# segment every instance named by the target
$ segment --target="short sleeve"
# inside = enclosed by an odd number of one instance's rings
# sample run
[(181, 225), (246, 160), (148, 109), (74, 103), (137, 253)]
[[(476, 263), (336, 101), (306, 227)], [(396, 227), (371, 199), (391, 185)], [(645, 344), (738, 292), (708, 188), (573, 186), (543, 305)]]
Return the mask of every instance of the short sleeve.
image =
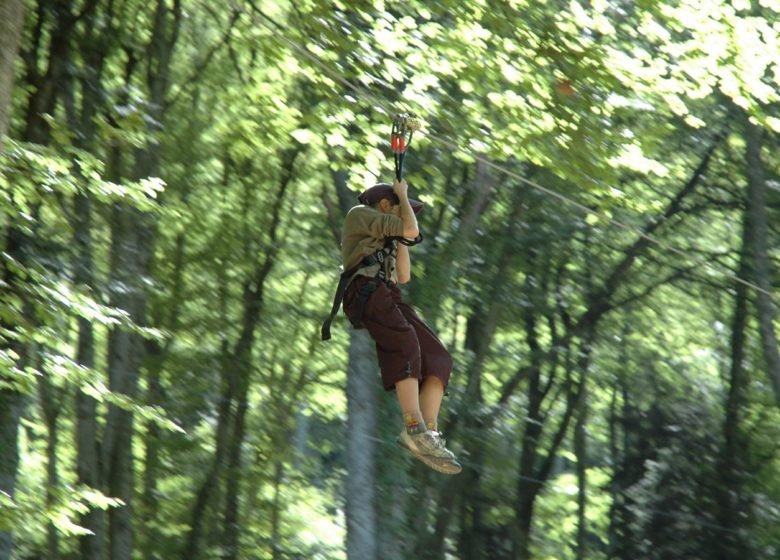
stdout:
[(388, 237), (398, 237), (403, 236), (404, 231), (403, 220), (399, 217), (392, 214), (384, 214), (371, 208), (365, 207), (360, 208), (355, 208), (348, 216), (349, 221), (351, 221), (350, 228), (353, 234), (366, 235), (378, 239), (382, 239)]

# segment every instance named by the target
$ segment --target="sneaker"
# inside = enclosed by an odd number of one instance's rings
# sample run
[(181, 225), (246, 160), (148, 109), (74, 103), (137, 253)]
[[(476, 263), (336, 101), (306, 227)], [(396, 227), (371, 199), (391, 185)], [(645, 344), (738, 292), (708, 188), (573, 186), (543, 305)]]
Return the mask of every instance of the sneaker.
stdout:
[(457, 461), (454, 454), (446, 448), (445, 441), (438, 432), (432, 431), (428, 431), (413, 435), (409, 435), (404, 428), (400, 434), (396, 441), (399, 446), (407, 450), (424, 463), (431, 468), (439, 472), (447, 474), (457, 474), (462, 471), (462, 467)]

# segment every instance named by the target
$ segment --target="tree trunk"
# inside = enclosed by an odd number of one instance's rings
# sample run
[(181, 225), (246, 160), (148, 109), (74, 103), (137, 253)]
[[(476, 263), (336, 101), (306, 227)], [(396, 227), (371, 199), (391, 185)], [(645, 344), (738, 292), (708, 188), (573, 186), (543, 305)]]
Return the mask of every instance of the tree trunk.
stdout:
[[(98, 437), (97, 410), (97, 400), (78, 389), (75, 398), (75, 440), (77, 452), (76, 469), (79, 483), (94, 489), (100, 489), (100, 449)], [(93, 271), (91, 228), (91, 203), (87, 197), (78, 195), (74, 202), (74, 238), (77, 255), (77, 260), (74, 271), (74, 282), (79, 286), (91, 287), (93, 283)], [(104, 554), (105, 524), (105, 513), (99, 509), (92, 509), (81, 516), (80, 525), (90, 530), (93, 534), (79, 537), (79, 547), (82, 560), (102, 560)], [(78, 329), (77, 353), (76, 359), (79, 364), (87, 368), (95, 368), (94, 332), (92, 322), (87, 318), (79, 317), (77, 321)]]
[[(357, 560), (378, 558), (377, 511), (375, 490), (377, 482), (376, 452), (377, 422), (376, 376), (377, 364), (373, 341), (367, 331), (362, 329), (350, 331), (347, 372), (347, 390), (348, 416), (346, 430), (347, 471), (346, 484), (347, 559)], [(353, 198), (346, 183), (347, 173), (334, 170), (331, 174), (338, 202), (338, 210), (330, 203), (326, 204), (328, 211), (330, 228), (339, 242), (343, 217), (353, 204)], [(327, 194), (322, 195), (329, 201)]]
[[(111, 305), (127, 311), (131, 319), (138, 325), (145, 325), (146, 295), (145, 280), (148, 276), (150, 254), (152, 249), (150, 218), (143, 213), (118, 204), (114, 211), (112, 223)], [(132, 512), (133, 508), (134, 472), (132, 448), (133, 442), (134, 421), (132, 412), (109, 404), (102, 449), (102, 463), (105, 482), (110, 496), (122, 499), (125, 505), (109, 510), (109, 534), (110, 542), (109, 557), (113, 560), (131, 560), (133, 545)], [(111, 391), (135, 399), (143, 357), (144, 345), (140, 336), (136, 333), (121, 329), (113, 329), (109, 335), (108, 360), (109, 386)]]
[[(578, 360), (568, 360), (566, 371), (566, 379), (562, 382), (566, 393), (565, 408), (556, 430), (550, 437), (550, 442), (545, 451), (544, 457), (539, 451), (545, 418), (541, 413), (542, 403), (546, 396), (548, 384), (543, 389), (540, 384), (540, 368), (534, 368), (529, 387), (529, 412), (524, 426), (523, 449), (521, 455), (515, 511), (515, 526), (512, 531), (513, 553), (518, 560), (531, 560), (530, 550), (534, 508), (539, 493), (550, 476), (555, 459), (584, 390), (590, 363), (591, 346), (595, 336), (596, 324), (589, 326), (578, 349), (568, 348), (567, 353), (576, 352)], [(579, 381), (573, 379), (575, 370), (579, 372)], [(533, 325), (529, 325), (529, 333), (534, 332)]]
[[(728, 389), (723, 428), (724, 442), (718, 472), (721, 477), (717, 499), (718, 507), (717, 516), (719, 525), (733, 529), (723, 533), (721, 542), (717, 549), (717, 560), (736, 560), (750, 556), (741, 538), (741, 527), (743, 523), (740, 508), (742, 500), (742, 488), (745, 482), (744, 461), (747, 452), (745, 439), (742, 433), (741, 424), (747, 404), (747, 378), (744, 361), (746, 328), (748, 319), (748, 288), (744, 283), (736, 282), (734, 288), (734, 309), (731, 324), (730, 352), (731, 358), (728, 381)], [(743, 279), (751, 276), (750, 260), (749, 256), (751, 239), (749, 211), (745, 211), (743, 222), (743, 235), (738, 276)]]
[[(156, 549), (156, 543), (162, 540), (159, 528), (161, 522), (158, 518), (159, 493), (157, 487), (157, 477), (159, 473), (160, 462), (160, 450), (162, 443), (160, 426), (153, 422), (149, 422), (144, 439), (144, 444), (145, 451), (143, 473), (143, 494), (140, 501), (140, 510), (139, 515), (144, 532), (139, 546), (144, 558), (151, 560), (158, 557)], [(156, 406), (160, 406), (162, 402), (162, 389), (160, 381), (161, 356), (157, 355), (157, 364), (151, 367), (147, 382), (147, 403)]]
[[(11, 390), (1, 389), (0, 395), (0, 491), (13, 498), (15, 493), (16, 476), (19, 458), (18, 451), (18, 429), (22, 406), (22, 397), (20, 393)], [(10, 560), (13, 546), (13, 533), (6, 531), (0, 531), (0, 560)]]
[(286, 194), (294, 176), (295, 163), (302, 149), (298, 146), (284, 151), (281, 155), (281, 171), (280, 182), (271, 209), (271, 221), (269, 227), (269, 239), (263, 261), (257, 265), (251, 278), (246, 282), (244, 292), (244, 310), (241, 334), (234, 350), (232, 367), (237, 372), (236, 411), (233, 417), (233, 428), (228, 450), (228, 469), (229, 475), (226, 486), (226, 506), (224, 518), (222, 543), (227, 560), (237, 560), (240, 531), (239, 517), (239, 493), (242, 476), (242, 447), (244, 442), (247, 407), (251, 377), (254, 367), (252, 361), (252, 351), (257, 326), (259, 322), (264, 303), (266, 282), (273, 268), (282, 245), (279, 241), (283, 205), (285, 201)]
[(239, 385), (236, 405), (237, 409), (233, 417), (233, 427), (228, 452), (228, 466), (226, 486), (226, 504), (223, 525), (223, 539), (224, 559), (229, 560), (236, 560), (239, 556), (239, 539), (240, 535), (239, 516), (239, 503), (240, 487), (242, 479), (242, 455), (241, 450), (245, 435), (246, 415), (248, 407), (247, 401), (251, 370), (251, 360), (247, 358), (243, 363), (237, 366), (239, 372)]
[[(463, 557), (480, 558), (487, 553), (483, 517), (483, 507), (480, 488), (487, 443), (484, 438), (487, 427), (481, 408), (485, 405), (481, 384), (483, 369), (490, 355), (490, 351), (499, 319), (507, 303), (500, 297), (489, 297), (491, 303), (486, 313), (481, 310), (475, 310), (467, 322), (465, 346), (474, 355), (468, 367), (466, 374), (466, 397), (463, 408), (459, 410), (447, 427), (449, 436), (464, 435), (463, 445), (468, 453), (469, 461), (453, 485), (446, 485), (439, 497), (440, 512), (437, 516), (433, 535), (428, 538), (424, 533), (418, 540), (418, 553), (424, 558), (444, 558), (445, 538), (452, 516), (458, 514), (454, 505), (456, 496), (462, 497), (464, 508), (468, 514), (468, 519), (463, 519), (459, 547)], [(516, 189), (512, 202), (514, 210), (508, 219), (505, 235), (500, 238), (501, 246), (496, 273), (487, 285), (493, 294), (503, 294), (511, 283), (514, 270), (517, 239), (520, 234), (521, 216), (524, 210), (524, 190)]]
[[(235, 373), (230, 366), (230, 359), (223, 354), (221, 371), (222, 386), (220, 393), (218, 412), (217, 425), (215, 432), (215, 451), (210, 468), (196, 495), (195, 503), (193, 507), (189, 530), (186, 539), (181, 560), (198, 560), (201, 548), (201, 539), (208, 511), (214, 496), (219, 491), (219, 482), (224, 466), (227, 450), (228, 437), (232, 415), (231, 406), (234, 401), (236, 388)], [(227, 347), (223, 352), (227, 354)]]
[[(158, 519), (159, 499), (157, 480), (161, 463), (160, 452), (163, 442), (163, 432), (157, 423), (149, 422), (145, 436), (145, 448), (143, 486), (144, 490), (141, 500), (141, 523), (145, 528), (143, 540), (140, 544), (143, 556), (149, 560), (157, 558), (156, 544), (162, 538), (159, 528), (160, 523)], [(157, 314), (153, 314), (155, 327), (170, 333), (177, 333), (179, 324), (180, 308), (182, 301), (183, 277), (185, 254), (185, 236), (179, 233), (176, 238), (173, 262), (173, 279), (170, 298), (171, 306)], [(164, 406), (165, 395), (161, 379), (169, 349), (175, 338), (167, 338), (164, 345), (155, 340), (146, 340), (146, 352), (148, 357), (146, 365), (148, 373), (146, 403), (153, 406)], [(157, 309), (164, 309), (160, 304)]]
[[(32, 61), (28, 60), (26, 79), (33, 88), (26, 107), (25, 124), (23, 138), (28, 141), (41, 144), (49, 144), (51, 130), (45, 115), (53, 115), (62, 91), (62, 85), (67, 82), (66, 76), (73, 69), (70, 63), (71, 51), (71, 36), (78, 17), (72, 13), (72, 0), (39, 0), (38, 18), (43, 18), (46, 12), (50, 12), (53, 18), (48, 45), (48, 51), (44, 57), (35, 52), (31, 54)], [(38, 73), (38, 57), (46, 60), (47, 67), (44, 74)], [(87, 7), (93, 10), (97, 3), (87, 3)]]
[(377, 363), (371, 338), (366, 330), (354, 330), (350, 339), (347, 378), (348, 421), (345, 427), (347, 451), (346, 502), (347, 534), (347, 559), (352, 560), (360, 560), (377, 558), (377, 532), (375, 508), (376, 492), (376, 447), (375, 440), (377, 433), (376, 406)]
[[(119, 203), (115, 208), (112, 226), (112, 274), (111, 291), (113, 305), (127, 311), (132, 321), (139, 326), (146, 326), (147, 280), (150, 274), (157, 225), (153, 215)], [(147, 50), (146, 75), (151, 111), (150, 137), (145, 146), (135, 152), (131, 180), (159, 176), (162, 158), (161, 148), (155, 137), (165, 120), (166, 97), (170, 83), (170, 70), (173, 53), (177, 40), (182, 13), (180, 0), (174, 0), (170, 9), (163, 0), (158, 0), (155, 9), (151, 35)], [(110, 405), (106, 423), (103, 452), (105, 478), (110, 494), (123, 500), (125, 506), (109, 509), (110, 560), (132, 560), (134, 547), (133, 520), (134, 466), (132, 448), (134, 424), (133, 413)], [(111, 390), (135, 399), (145, 348), (142, 338), (136, 333), (116, 329), (109, 335), (109, 381)]]
[[(81, 69), (78, 83), (81, 87), (81, 103), (77, 110), (76, 96), (77, 80), (69, 80), (63, 90), (64, 105), (69, 128), (73, 129), (76, 145), (82, 150), (93, 151), (96, 129), (95, 115), (105, 106), (102, 78), (106, 58), (111, 47), (116, 40), (116, 30), (109, 25), (99, 31), (96, 22), (96, 9), (92, 8), (83, 14), (85, 35), (79, 46), (84, 64)], [(75, 415), (76, 472), (79, 484), (101, 491), (100, 459), (100, 447), (97, 415), (98, 405), (96, 400), (78, 389), (75, 396)], [(78, 193), (74, 198), (72, 217), (73, 237), (75, 251), (73, 283), (79, 288), (88, 290), (95, 297), (93, 246), (92, 235), (92, 202), (89, 195)], [(98, 508), (93, 508), (80, 516), (80, 525), (93, 533), (79, 537), (79, 549), (82, 560), (103, 560), (105, 548), (105, 512)], [(95, 345), (93, 323), (88, 318), (77, 317), (78, 335), (76, 360), (81, 366), (91, 369), (95, 367)], [(102, 13), (103, 21), (110, 22), (113, 17), (113, 12)], [(79, 168), (74, 163), (75, 171), (79, 175)]]
[(775, 311), (771, 293), (772, 289), (770, 263), (768, 248), (768, 232), (766, 198), (766, 183), (763, 162), (761, 156), (763, 131), (745, 117), (745, 129), (747, 174), (748, 186), (747, 207), (750, 236), (751, 264), (754, 281), (761, 290), (756, 292), (756, 303), (763, 353), (771, 383), (774, 389), (776, 402), (780, 407), (780, 355), (774, 323)]
[(587, 520), (586, 516), (587, 500), (587, 465), (588, 461), (587, 450), (587, 435), (586, 430), (588, 410), (586, 380), (584, 378), (579, 401), (577, 407), (577, 419), (574, 434), (574, 447), (576, 458), (576, 471), (578, 483), (578, 497), (577, 501), (578, 511), (576, 560), (583, 560), (588, 557), (587, 550)]
[[(1, 388), (0, 393), (0, 491), (14, 499), (19, 456), (18, 447), (18, 430), (23, 407), (23, 395), (18, 391), (12, 388)], [(20, 263), (26, 262), (19, 230), (13, 227), (8, 230), (5, 246), (5, 250), (10, 257)], [(25, 347), (17, 341), (8, 342), (3, 338), (0, 350), (13, 352), (20, 357), (17, 365), (21, 370), (26, 363)], [(13, 545), (13, 533), (6, 531), (0, 531), (0, 560), (8, 560), (11, 556)], [(15, 291), (21, 281), (12, 268), (5, 266), (5, 260), (0, 260), (2, 267), (2, 278), (4, 285)], [(0, 318), (0, 326), (13, 332), (17, 327)], [(8, 374), (0, 374), (4, 377)]]
[[(457, 230), (451, 233), (450, 240), (435, 257), (427, 269), (428, 276), (426, 283), (427, 288), (424, 292), (421, 286), (415, 287), (413, 293), (431, 324), (435, 324), (439, 317), (441, 302), (445, 299), (441, 296), (447, 291), (452, 281), (459, 276), (458, 263), (465, 261), (464, 254), (468, 252), (471, 245), (471, 239), (477, 229), (481, 216), (489, 202), (489, 196), (497, 182), (495, 178), (490, 172), (490, 168), (484, 160), (480, 158), (476, 162), (472, 188), (466, 191), (468, 200), (464, 203), (465, 209), (461, 216)], [(435, 294), (428, 294), (427, 289), (433, 290)], [(469, 178), (465, 174), (464, 183)]]
[[(9, 127), (14, 70), (22, 29), (24, 4), (22, 0), (0, 0), (0, 150), (4, 149), (6, 135)], [(0, 389), (0, 491), (14, 497), (18, 459), (18, 429), (22, 406), (21, 396), (18, 392), (8, 389)], [(12, 532), (0, 531), (0, 560), (6, 560), (10, 558), (13, 546)], [(6, 251), (13, 249), (13, 230), (8, 233), (9, 238), (6, 244)], [(11, 282), (11, 272), (2, 267), (2, 279), (7, 282)], [(1, 348), (5, 350), (5, 343)]]
[[(45, 376), (38, 382), (39, 394), (43, 418), (47, 428), (46, 470), (47, 474), (46, 495), (47, 508), (52, 509), (56, 504), (56, 495), (59, 489), (59, 483), (57, 459), (58, 431), (58, 420), (61, 405), (57, 388), (52, 385)], [(53, 523), (49, 522), (47, 526), (47, 560), (59, 560), (59, 533)]]
[(281, 492), (284, 473), (284, 462), (277, 460), (274, 467), (274, 475), (273, 480), (274, 492), (271, 516), (271, 550), (272, 560), (280, 560), (282, 552), (281, 541), (281, 523), (282, 519), (281, 496)]
[(0, 149), (2, 151), (9, 126), (12, 108), (11, 103), (14, 78), (14, 71), (22, 32), (24, 13), (24, 0), (0, 0)]

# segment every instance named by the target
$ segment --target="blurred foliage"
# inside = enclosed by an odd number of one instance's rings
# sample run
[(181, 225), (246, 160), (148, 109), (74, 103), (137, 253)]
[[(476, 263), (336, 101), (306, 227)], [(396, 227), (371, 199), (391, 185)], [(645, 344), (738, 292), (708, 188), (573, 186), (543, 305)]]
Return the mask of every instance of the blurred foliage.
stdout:
[[(202, 558), (224, 557), (225, 486), (239, 479), (240, 558), (346, 558), (345, 433), (350, 428), (345, 391), (349, 336), (344, 317), (337, 318), (331, 343), (319, 342), (319, 324), (330, 306), (339, 260), (339, 221), (357, 192), (390, 174), (390, 113), (410, 110), (425, 120), (406, 161), (413, 195), (427, 202), (419, 221), (427, 242), (413, 250), (414, 281), (406, 291), (454, 354), (456, 366), (441, 422), (466, 469), (447, 481), (400, 457), (391, 443), (398, 422), (393, 395), (380, 397), (376, 491), (384, 558), (545, 559), (710, 559), (728, 538), (730, 558), (773, 558), (780, 549), (780, 474), (778, 413), (764, 363), (751, 291), (744, 357), (746, 387), (736, 430), (741, 446), (731, 479), (723, 476), (733, 318), (746, 189), (744, 117), (763, 129), (773, 282), (777, 285), (780, 46), (778, 2), (594, 0), (590, 1), (284, 2), (28, 1), (24, 40), (19, 58), (11, 137), (0, 157), (0, 226), (8, 249), (2, 251), (0, 389), (23, 394), (20, 458), (15, 498), (0, 492), (0, 530), (14, 531), (18, 558), (45, 557), (54, 531), (62, 557), (77, 558), (80, 514), (123, 506), (103, 489), (78, 484), (75, 397), (80, 392), (96, 399), (98, 426), (105, 427), (112, 406), (134, 413), (137, 557), (181, 558), (192, 527), (193, 512), (221, 444), (218, 432), (253, 294), (258, 310), (245, 398), (229, 397), (228, 415), (246, 409), (240, 472), (221, 471), (200, 537)], [(112, 295), (137, 289), (115, 278), (119, 210), (132, 208), (129, 230), (150, 222), (151, 263), (135, 277), (148, 299), (141, 318), (113, 304)], [(108, 340), (118, 329), (144, 338), (139, 393), (134, 396), (110, 390)], [(156, 9), (180, 6), (183, 14), (167, 50), (154, 42)], [(84, 281), (79, 231), (84, 199), (91, 203), (89, 283)], [(77, 363), (78, 335), (85, 321), (95, 329), (95, 364)], [(722, 524), (727, 501), (738, 506), (733, 527)], [(576, 419), (584, 420), (585, 451), (575, 445)], [(157, 157), (159, 173), (146, 177), (142, 163)], [(156, 72), (163, 57), (171, 56), (168, 71)], [(50, 106), (35, 103), (51, 87)]]

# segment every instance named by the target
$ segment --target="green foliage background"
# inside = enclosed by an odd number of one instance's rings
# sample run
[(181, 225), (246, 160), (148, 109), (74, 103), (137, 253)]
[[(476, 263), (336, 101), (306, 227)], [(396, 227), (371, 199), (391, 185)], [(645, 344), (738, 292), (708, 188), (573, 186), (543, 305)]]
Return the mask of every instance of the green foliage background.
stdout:
[[(107, 484), (86, 485), (77, 473), (77, 394), (93, 398), (99, 439), (118, 409), (133, 415), (126, 443), (131, 454), (133, 547), (127, 558), (184, 558), (195, 533), (200, 558), (348, 558), (346, 478), (353, 474), (344, 447), (350, 424), (346, 391), (351, 333), (341, 316), (329, 344), (318, 340), (338, 274), (340, 221), (359, 191), (392, 173), (388, 139), (391, 114), (411, 110), (425, 121), (407, 157), (407, 177), (415, 195), (428, 205), (419, 220), (427, 241), (412, 251), (414, 280), (404, 293), (448, 344), (457, 363), (441, 423), (466, 469), (455, 479), (443, 479), (400, 457), (391, 442), (399, 426), (393, 395), (378, 395), (375, 482), (380, 558), (686, 559), (773, 558), (780, 549), (780, 475), (777, 380), (765, 342), (776, 337), (777, 322), (764, 322), (762, 293), (778, 285), (780, 6), (777, 1), (524, 1), (350, 2), (29, 0), (13, 98), (12, 126), (0, 160), (0, 221), (4, 242), (0, 337), (1, 390), (21, 402), (15, 491), (0, 493), (0, 529), (14, 538), (12, 558), (81, 558), (92, 531), (84, 523), (88, 511), (129, 511)], [(129, 392), (116, 384), (116, 332), (132, 339), (139, 379)], [(92, 364), (79, 363), (79, 345), (88, 323), (94, 331)], [(200, 530), (192, 529), (200, 493), (209, 490)], [(749, 153), (759, 153), (763, 182), (755, 182)], [(237, 522), (229, 520), (231, 481), (236, 483)], [(759, 208), (769, 226), (755, 226)]]

